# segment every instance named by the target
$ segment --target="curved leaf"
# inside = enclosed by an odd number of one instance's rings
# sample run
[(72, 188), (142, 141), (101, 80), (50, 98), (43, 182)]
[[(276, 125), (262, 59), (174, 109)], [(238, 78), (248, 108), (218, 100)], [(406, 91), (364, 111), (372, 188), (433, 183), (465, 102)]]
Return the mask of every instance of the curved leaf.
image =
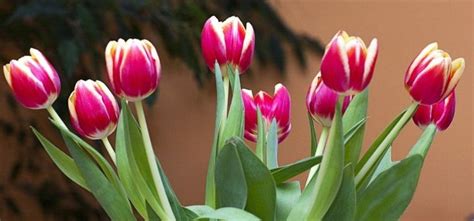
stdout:
[(353, 169), (351, 163), (344, 168), (344, 172), (343, 179), (341, 186), (337, 195), (328, 211), (325, 215), (323, 220), (328, 221), (353, 221), (354, 219), (356, 208), (356, 193), (354, 180)]
[(302, 173), (321, 162), (322, 156), (314, 156), (316, 157), (311, 157), (298, 161), (294, 163), (277, 168), (271, 170), (274, 179), (276, 184), (279, 184), (284, 182)]

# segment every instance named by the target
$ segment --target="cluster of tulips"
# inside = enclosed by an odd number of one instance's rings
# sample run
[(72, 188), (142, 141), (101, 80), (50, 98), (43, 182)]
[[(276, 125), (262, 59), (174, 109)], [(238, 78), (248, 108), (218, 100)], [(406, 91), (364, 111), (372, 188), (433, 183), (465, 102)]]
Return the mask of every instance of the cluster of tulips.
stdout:
[[(157, 52), (151, 41), (135, 39), (112, 41), (106, 46), (105, 55), (108, 82), (113, 94), (102, 81), (78, 80), (68, 102), (71, 128), (84, 138), (102, 141), (112, 164), (79, 136), (72, 132), (53, 109), (52, 105), (60, 93), (60, 79), (55, 69), (40, 51), (31, 48), (30, 54), (3, 66), (5, 78), (18, 102), (28, 109), (47, 109), (53, 123), (59, 130), (71, 155), (65, 153), (33, 128), (35, 134), (53, 161), (67, 177), (94, 195), (112, 220), (136, 220), (136, 214), (147, 220), (190, 220), (211, 219), (234, 220), (398, 220), (413, 196), (424, 159), (436, 132), (447, 129), (453, 119), (455, 110), (455, 88), (464, 70), (464, 60), (460, 58), (454, 60), (434, 42), (425, 47), (409, 66), (405, 75), (405, 86), (413, 101), (377, 138), (364, 155), (360, 157), (367, 117), (368, 86), (372, 78), (378, 55), (378, 41), (374, 38), (367, 47), (362, 39), (340, 30), (330, 41), (322, 58), (320, 70), (310, 85), (306, 98), (311, 135), (311, 156), (292, 164), (280, 166), (278, 162), (278, 144), (286, 139), (291, 130), (291, 100), (287, 88), (281, 84), (276, 84), (273, 96), (263, 91), (253, 95), (252, 91), (241, 88), (240, 77), (250, 66), (254, 54), (255, 36), (251, 23), (243, 25), (238, 17), (230, 17), (221, 22), (214, 15), (205, 22), (201, 35), (202, 54), (207, 66), (215, 74), (217, 97), (215, 130), (206, 182), (206, 194), (205, 205), (184, 206), (179, 203), (154, 152), (148, 130), (142, 101), (157, 89), (161, 74), (161, 63)], [(405, 159), (395, 163), (391, 159), (391, 145), (410, 118), (424, 131)], [(303, 189), (297, 181), (290, 178), (309, 170), (309, 175)], [(117, 130), (114, 148), (107, 138)], [(243, 138), (255, 143), (254, 151), (243, 142)], [(318, 139), (314, 122), (321, 125), (321, 133)], [(129, 108), (130, 103), (134, 103), (137, 120)], [(120, 106), (113, 93), (121, 100)]]

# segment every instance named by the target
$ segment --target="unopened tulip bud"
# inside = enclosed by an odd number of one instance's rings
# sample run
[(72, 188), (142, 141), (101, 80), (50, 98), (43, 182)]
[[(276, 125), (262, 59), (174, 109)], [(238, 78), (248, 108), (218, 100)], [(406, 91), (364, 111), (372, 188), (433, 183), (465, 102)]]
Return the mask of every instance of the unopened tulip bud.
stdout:
[(117, 41), (110, 41), (106, 48), (105, 54), (108, 76), (108, 78), (113, 90), (118, 96), (123, 97), (130, 101), (138, 101), (147, 97), (155, 91), (159, 83), (161, 72), (161, 66), (158, 54), (154, 46), (147, 40), (129, 39), (126, 41), (120, 39)]
[(450, 94), (456, 86), (464, 70), (465, 63), (463, 58), (458, 58), (453, 61), (448, 53), (438, 48), (438, 43), (433, 43), (425, 47), (417, 57), (413, 60), (405, 74), (405, 87), (415, 101), (426, 105), (430, 105), (438, 102)]
[[(322, 80), (319, 72), (313, 80), (311, 85), (307, 93), (306, 100), (307, 109), (315, 121), (325, 127), (329, 127), (331, 126), (339, 96), (336, 92), (325, 85)], [(352, 96), (345, 96), (342, 107), (342, 113), (345, 112), (349, 104), (352, 99)]]
[(438, 130), (442, 131), (448, 128), (452, 121), (454, 117), (456, 101), (455, 100), (455, 93), (453, 90), (450, 95), (443, 100), (435, 104), (431, 105), (426, 105), (420, 104), (416, 112), (413, 117), (413, 120), (416, 125), (421, 128), (425, 128), (430, 124), (435, 124)]
[(230, 64), (239, 69), (240, 73), (245, 72), (248, 68), (250, 66), (254, 51), (255, 39), (254, 31), (252, 26), (250, 23), (246, 23), (246, 28), (242, 23), (238, 17), (233, 16), (226, 19), (225, 21), (220, 22), (214, 15), (205, 22), (201, 35), (201, 41), (202, 53), (206, 63), (209, 68), (213, 71), (216, 60), (221, 65)]
[(326, 46), (326, 50), (321, 62), (321, 71), (322, 79), (328, 87), (340, 93), (347, 95), (352, 95), (363, 91), (371, 81), (378, 54), (378, 46), (377, 39), (374, 38), (367, 49), (363, 40), (358, 37), (350, 36), (344, 31), (339, 31), (333, 38), (330, 43)]
[(263, 91), (258, 92), (254, 97), (251, 90), (242, 89), (242, 96), (245, 112), (245, 132), (244, 134), (245, 138), (256, 143), (258, 132), (257, 108), (260, 109), (265, 125), (265, 129), (267, 133), (273, 119), (275, 119), (277, 124), (278, 141), (281, 142), (287, 137), (291, 129), (290, 116), (291, 101), (288, 90), (282, 84), (278, 84), (275, 86), (274, 97)]
[(24, 56), (17, 60), (11, 60), (10, 63), (3, 66), (4, 75), (9, 86), (12, 90), (17, 101), (21, 103), (25, 107), (31, 109), (45, 109), (52, 105), (58, 96), (61, 86), (59, 77), (55, 69), (47, 60), (40, 51), (32, 48), (29, 56)]
[(74, 129), (81, 135), (93, 140), (102, 139), (110, 135), (115, 130), (119, 115), (119, 107), (113, 95), (106, 86), (105, 84), (100, 81), (85, 80), (80, 80), (75, 84), (75, 89), (70, 95), (68, 103), (71, 122)]

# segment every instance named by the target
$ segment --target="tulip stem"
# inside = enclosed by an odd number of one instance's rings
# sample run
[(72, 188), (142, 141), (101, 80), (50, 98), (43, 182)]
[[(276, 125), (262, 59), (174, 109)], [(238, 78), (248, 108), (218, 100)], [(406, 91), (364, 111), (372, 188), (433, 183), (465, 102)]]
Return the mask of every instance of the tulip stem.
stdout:
[(158, 170), (156, 160), (157, 157), (154, 153), (146, 122), (144, 110), (143, 105), (141, 101), (134, 102), (136, 109), (139, 123), (141, 130), (142, 138), (144, 142), (147, 157), (149, 165), (152, 175), (155, 187), (158, 193), (159, 199), (166, 213), (167, 217), (162, 217), (163, 220), (176, 220), (167, 197), (163, 184), (162, 179)]
[[(315, 156), (322, 156), (324, 151), (328, 136), (329, 132), (329, 127), (323, 127), (321, 133), (318, 144), (316, 150), (314, 157)], [(319, 165), (314, 165), (310, 170), (305, 186), (307, 186), (318, 169), (319, 167)]]
[(362, 167), (356, 175), (355, 179), (355, 183), (357, 187), (361, 184), (361, 182), (367, 175), (371, 169), (376, 165), (379, 160), (390, 146), (395, 139), (406, 124), (411, 118), (418, 106), (418, 103), (414, 102), (408, 107), (400, 119), (390, 131), (384, 139), (377, 147), (366, 163)]
[(50, 115), (54, 121), (58, 123), (62, 126), (67, 129), (67, 127), (60, 117), (57, 113), (52, 106), (48, 106), (50, 107), (47, 107), (47, 110)]
[(104, 138), (100, 140), (102, 141), (111, 159), (116, 166), (116, 155), (114, 150), (111, 144), (108, 139), (108, 137), (104, 137)]

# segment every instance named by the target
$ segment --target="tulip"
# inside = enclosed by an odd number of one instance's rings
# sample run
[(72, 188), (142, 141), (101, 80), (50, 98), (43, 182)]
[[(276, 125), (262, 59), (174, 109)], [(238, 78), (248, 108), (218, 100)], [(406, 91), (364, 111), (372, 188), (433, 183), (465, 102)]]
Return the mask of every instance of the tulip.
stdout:
[(161, 66), (158, 54), (154, 46), (147, 40), (129, 39), (125, 42), (122, 38), (117, 41), (110, 41), (106, 47), (105, 56), (109, 81), (115, 94), (130, 101), (140, 101), (147, 97), (155, 91), (159, 83), (161, 72)]
[(3, 66), (4, 73), (6, 80), (14, 95), (17, 101), (27, 108), (32, 109), (45, 109), (51, 106), (58, 96), (61, 86), (59, 76), (54, 68), (43, 55), (41, 52), (32, 48), (30, 50), (30, 56), (24, 56), (17, 60), (11, 60), (10, 63)]
[(106, 86), (105, 84), (100, 81), (85, 80), (81, 80), (76, 83), (74, 91), (71, 94), (68, 101), (69, 110), (72, 126), (79, 134), (90, 139), (95, 140), (106, 138), (108, 136), (115, 130), (119, 115), (119, 107), (113, 95)]
[(419, 106), (413, 117), (413, 120), (416, 125), (422, 129), (426, 127), (430, 124), (435, 124), (438, 130), (442, 131), (448, 128), (452, 121), (454, 117), (456, 101), (455, 100), (455, 93), (453, 90), (450, 95), (443, 100), (435, 104), (431, 105), (419, 105)]
[(426, 105), (431, 105), (436, 103), (448, 96), (455, 88), (464, 70), (465, 63), (463, 58), (458, 58), (453, 61), (448, 53), (438, 48), (438, 43), (431, 43), (421, 51), (421, 53), (413, 60), (405, 74), (405, 87), (416, 102)]
[[(325, 85), (321, 78), (321, 74), (319, 72), (313, 80), (311, 85), (307, 93), (306, 100), (307, 109), (315, 121), (325, 127), (330, 127), (334, 116), (336, 104), (337, 104), (339, 96), (336, 92)], [(352, 99), (352, 96), (345, 96), (343, 102), (342, 109), (342, 113), (345, 112), (349, 104)]]
[(321, 71), (322, 79), (328, 87), (340, 93), (347, 95), (352, 95), (363, 91), (371, 81), (378, 54), (378, 46), (377, 39), (374, 38), (367, 49), (363, 41), (360, 37), (350, 36), (344, 31), (339, 31), (333, 38), (327, 46), (321, 62)]
[(261, 109), (260, 110), (264, 121), (265, 131), (268, 131), (273, 119), (275, 119), (277, 124), (278, 142), (282, 142), (288, 135), (291, 129), (290, 116), (290, 109), (291, 103), (289, 93), (285, 86), (278, 84), (275, 86), (274, 97), (263, 91), (258, 92), (254, 97), (251, 90), (242, 89), (242, 96), (245, 112), (245, 130), (244, 137), (252, 142), (256, 142), (258, 130), (257, 108)]
[(209, 68), (213, 71), (216, 60), (221, 65), (231, 64), (237, 68), (242, 73), (246, 71), (250, 65), (254, 53), (255, 37), (253, 28), (250, 23), (247, 23), (245, 28), (239, 18), (234, 16), (228, 18), (221, 23), (214, 15), (205, 22), (201, 35), (201, 41), (202, 53), (206, 63)]

